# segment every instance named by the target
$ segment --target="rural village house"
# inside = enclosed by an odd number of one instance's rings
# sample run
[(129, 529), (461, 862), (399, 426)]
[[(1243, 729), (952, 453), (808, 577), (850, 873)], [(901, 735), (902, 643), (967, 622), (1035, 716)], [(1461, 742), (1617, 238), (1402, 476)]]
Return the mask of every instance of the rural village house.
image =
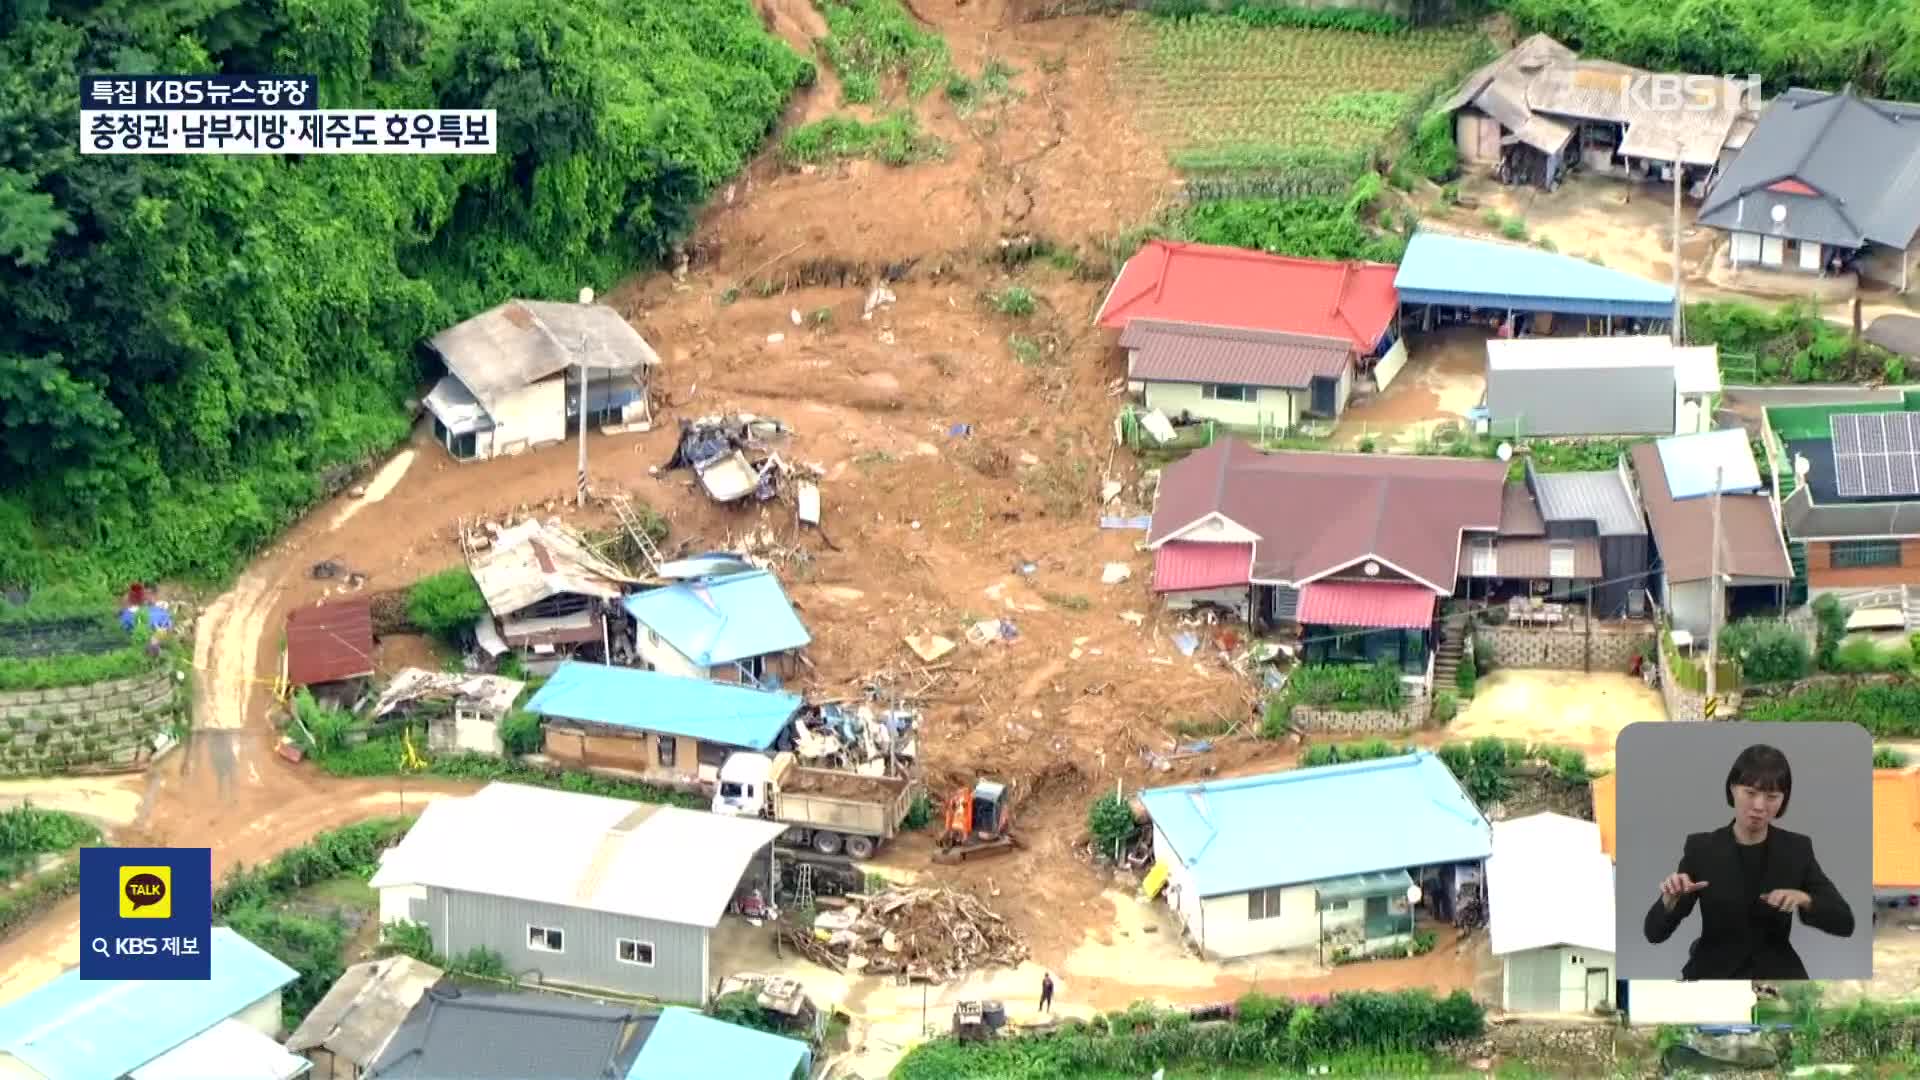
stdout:
[(500, 756), (505, 751), (500, 726), (527, 684), (495, 675), (436, 672), (410, 667), (396, 673), (375, 704), (371, 714), (376, 724), (395, 714), (425, 720), (430, 752), (471, 752)]
[[(1704, 643), (1709, 629), (1713, 588), (1724, 589), (1721, 618), (1728, 621), (1745, 615), (1783, 612), (1794, 574), (1780, 529), (1779, 508), (1763, 484), (1744, 429), (1728, 429), (1637, 444), (1630, 449), (1633, 472), (1650, 524), (1656, 559), (1658, 590), (1674, 632)], [(1713, 582), (1714, 498), (1717, 469), (1720, 476), (1720, 583)]]
[(294, 608), (286, 616), (285, 639), (280, 680), (290, 690), (305, 688), (320, 702), (350, 709), (366, 692), (375, 670), (374, 639), (370, 601), (366, 597)]
[(797, 1080), (811, 1074), (813, 1059), (810, 1046), (797, 1039), (729, 1024), (688, 1008), (670, 1007), (661, 1012), (627, 1076), (627, 1080), (775, 1080)]
[(565, 439), (580, 422), (580, 374), (583, 363), (588, 371), (587, 410), (589, 421), (612, 427), (650, 423), (647, 395), (651, 369), (660, 362), (654, 350), (616, 311), (601, 304), (511, 300), (439, 333), (426, 344), (449, 371), (428, 394), (424, 405), (433, 418), (434, 437), (458, 460), (479, 460), (518, 453)]
[(1598, 825), (1550, 812), (1493, 823), (1492, 854), (1486, 868), (1491, 953), (1502, 962), (1501, 1009), (1510, 1012), (1553, 1013), (1589, 1013), (1610, 1008), (1616, 1003), (1614, 872), (1612, 862), (1602, 850)]
[(1645, 576), (1651, 557), (1647, 524), (1623, 459), (1614, 470), (1541, 474), (1530, 459), (1524, 462), (1522, 479), (1505, 484), (1499, 529), (1494, 535), (1471, 534), (1462, 545), (1459, 570), (1464, 596), (1478, 603), (1540, 598), (1556, 602), (1590, 603), (1594, 618), (1640, 617), (1647, 612)]
[(527, 710), (543, 717), (544, 753), (566, 764), (588, 767), (609, 767), (639, 774), (650, 781), (679, 784), (717, 781), (719, 768), (732, 753), (746, 751), (769, 753), (793, 748), (795, 719), (805, 704), (800, 696), (654, 671), (572, 662), (562, 665), (526, 705)]
[(1585, 60), (1547, 34), (1535, 34), (1475, 73), (1439, 108), (1454, 115), (1456, 143), (1464, 162), (1492, 166), (1503, 178), (1553, 189), (1570, 169), (1637, 180), (1653, 177), (1669, 179), (1676, 159), (1685, 171), (1684, 179), (1698, 195), (1747, 141), (1754, 130), (1758, 88), (1736, 79), (1689, 77), (1683, 87), (1675, 76), (1655, 74), (1609, 61)]
[(1667, 336), (1541, 337), (1487, 341), (1486, 401), (1488, 433), (1504, 437), (1658, 436), (1695, 433), (1711, 429), (1713, 401), (1721, 390), (1716, 347), (1675, 347)]
[(293, 969), (231, 929), (216, 926), (209, 942), (211, 973), (207, 982), (82, 980), (77, 966), (0, 1009), (0, 1075), (45, 1080), (99, 1080), (104, 1077), (131, 1080), (292, 1080), (305, 1074), (309, 1064), (280, 1046), (282, 990), (299, 976)]
[(1521, 244), (1460, 236), (1423, 224), (1409, 241), (1394, 282), (1401, 306), (1400, 320), (1408, 332), (1432, 330), (1455, 324), (1498, 325), (1503, 336), (1548, 335), (1582, 328), (1586, 334), (1659, 333), (1671, 322), (1675, 295), (1671, 287), (1567, 255), (1543, 251)]
[(1742, 151), (1706, 195), (1697, 222), (1728, 235), (1728, 264), (1736, 268), (1820, 275), (1853, 272), (1909, 292), (1920, 251), (1920, 106), (1861, 98), (1851, 88), (1832, 94), (1795, 88), (1771, 100)]
[(287, 1040), (286, 1049), (303, 1056), (313, 1065), (307, 1080), (361, 1080), (369, 1071), (395, 1033), (428, 990), (444, 978), (443, 970), (403, 954), (350, 965)]
[(665, 674), (776, 687), (795, 674), (803, 661), (800, 651), (812, 641), (776, 577), (766, 570), (753, 569), (648, 589), (625, 597), (624, 608), (636, 625), (633, 650), (648, 667)]
[(1129, 389), (1142, 395), (1144, 407), (1172, 416), (1188, 415), (1241, 427), (1291, 431), (1307, 420), (1337, 420), (1346, 406), (1356, 374), (1370, 372), (1377, 386), (1384, 388), (1405, 362), (1405, 348), (1392, 333), (1396, 308), (1392, 265), (1344, 263), (1284, 257), (1243, 249), (1154, 239), (1127, 261), (1095, 318), (1096, 326), (1121, 332), (1117, 343), (1127, 351)]
[(1907, 392), (1902, 401), (1875, 404), (1773, 407), (1764, 411), (1764, 441), (1775, 491), (1781, 492), (1781, 516), (1788, 536), (1795, 547), (1809, 600), (1831, 592), (1854, 612), (1856, 628), (1920, 628), (1920, 392)]
[[(1427, 751), (1408, 755), (1142, 791), (1140, 798), (1150, 816), (1156, 873), (1164, 865), (1167, 903), (1205, 956), (1224, 959), (1290, 949), (1315, 948), (1328, 958), (1337, 948), (1356, 954), (1409, 941), (1415, 924), (1409, 886), (1440, 890), (1456, 900), (1463, 885), (1478, 882), (1492, 846), (1489, 825), (1443, 762)], [(1310, 822), (1312, 827), (1276, 830), (1276, 822)]]
[[(384, 853), (370, 884), (379, 894), (381, 923), (410, 922), (425, 925), (437, 954), (453, 956), (481, 947), (499, 953), (511, 971), (538, 973), (540, 982), (704, 1005), (713, 984), (709, 938), (741, 888), (759, 888), (765, 896), (774, 872), (771, 843), (786, 827), (780, 823), (496, 782), (469, 797), (431, 802), (400, 844)], [(672, 876), (671, 888), (659, 888), (664, 873)]]
[(547, 675), (563, 659), (577, 655), (607, 660), (613, 642), (607, 621), (609, 610), (636, 580), (593, 551), (578, 534), (558, 523), (529, 520), (501, 531), (484, 547), (469, 553), (468, 566), (491, 612), (479, 620), (474, 631), (481, 648), (496, 659), (510, 650), (521, 652), (528, 672)]

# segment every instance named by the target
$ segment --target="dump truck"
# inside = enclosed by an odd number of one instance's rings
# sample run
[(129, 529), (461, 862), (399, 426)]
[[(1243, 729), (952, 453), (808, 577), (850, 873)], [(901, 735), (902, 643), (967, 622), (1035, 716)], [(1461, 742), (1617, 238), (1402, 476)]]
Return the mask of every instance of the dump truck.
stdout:
[(917, 788), (911, 778), (900, 776), (872, 776), (850, 771), (804, 767), (791, 752), (777, 754), (735, 753), (723, 764), (712, 806), (713, 813), (767, 818), (790, 826), (778, 841), (787, 846), (809, 848), (823, 855), (866, 859), (896, 835), (911, 809)]

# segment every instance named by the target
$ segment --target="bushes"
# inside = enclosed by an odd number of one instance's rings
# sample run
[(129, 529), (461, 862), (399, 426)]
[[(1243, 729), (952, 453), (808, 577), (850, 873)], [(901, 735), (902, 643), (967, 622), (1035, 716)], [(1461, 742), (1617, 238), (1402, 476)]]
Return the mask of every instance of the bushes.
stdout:
[(897, 0), (825, 0), (819, 5), (830, 33), (818, 43), (841, 79), (843, 100), (850, 104), (871, 103), (879, 98), (883, 80), (894, 76), (903, 80), (910, 96), (919, 97), (946, 78), (950, 62), (947, 44), (938, 34), (925, 31)]
[(377, 818), (321, 833), (308, 843), (282, 852), (267, 863), (253, 867), (234, 865), (214, 893), (212, 909), (217, 920), (237, 910), (286, 898), (310, 885), (336, 877), (372, 872), (381, 852), (399, 841), (411, 826), (413, 818)]
[(1405, 20), (1382, 13), (1353, 8), (1317, 8), (1251, 0), (1152, 0), (1147, 10), (1154, 16), (1175, 19), (1202, 17), (1228, 18), (1256, 28), (1283, 27), (1342, 30), (1365, 33), (1394, 34), (1408, 29)]
[(1480, 650), (1476, 648), (1473, 655), (1457, 667), (1455, 675), (1456, 688), (1461, 699), (1471, 699), (1476, 692), (1479, 673), (1479, 662)]
[(31, 877), (17, 888), (0, 893), (0, 939), (13, 930), (32, 921), (49, 908), (77, 892), (80, 884), (80, 868), (77, 858), (52, 871)]
[(1364, 260), (1397, 264), (1405, 247), (1406, 237), (1378, 232), (1364, 221), (1384, 183), (1377, 173), (1368, 173), (1353, 183), (1345, 197), (1263, 198), (1251, 197), (1212, 199), (1199, 202), (1173, 216), (1168, 230), (1181, 240), (1259, 250), (1281, 255), (1328, 260)]
[(1909, 671), (1913, 667), (1914, 655), (1913, 645), (1907, 640), (1884, 645), (1871, 637), (1853, 637), (1843, 641), (1836, 650), (1833, 659), (1832, 670), (1844, 674), (1868, 674)]
[(486, 600), (469, 570), (464, 565), (442, 571), (419, 580), (408, 590), (406, 604), (408, 618), (419, 631), (458, 646), (480, 617), (488, 612)]
[(1108, 792), (1097, 799), (1088, 810), (1088, 829), (1094, 840), (1096, 851), (1102, 854), (1117, 854), (1132, 840), (1140, 828), (1127, 801), (1118, 794)]
[(1890, 747), (1875, 747), (1872, 762), (1873, 769), (1902, 769), (1908, 764), (1908, 756), (1903, 752)]
[(1316, 767), (1348, 762), (1363, 761), (1410, 754), (1415, 749), (1409, 745), (1394, 745), (1381, 738), (1363, 741), (1340, 743), (1317, 743), (1309, 746), (1299, 761), (1300, 767)]
[(1753, 376), (1761, 381), (1822, 382), (1867, 381), (1883, 377), (1891, 354), (1867, 342), (1855, 342), (1847, 330), (1823, 318), (1811, 303), (1801, 302), (1773, 309), (1741, 302), (1712, 302), (1687, 305), (1686, 332), (1690, 344), (1719, 346), (1723, 358), (1752, 357)]
[(1821, 670), (1834, 671), (1839, 646), (1846, 636), (1847, 614), (1832, 593), (1823, 594), (1814, 601), (1812, 608), (1816, 623), (1815, 663)]
[(1743, 679), (1750, 683), (1788, 682), (1804, 677), (1810, 670), (1812, 655), (1804, 635), (1792, 625), (1778, 619), (1741, 619), (1727, 625), (1721, 630), (1720, 645), (1722, 652), (1738, 661)]
[(1771, 698), (1750, 697), (1742, 706), (1743, 719), (1778, 722), (1856, 721), (1876, 738), (1920, 738), (1920, 682), (1904, 680), (1867, 684), (1827, 683), (1809, 687), (1792, 694)]
[(95, 826), (81, 818), (64, 812), (40, 809), (28, 803), (0, 812), (0, 878), (11, 878), (27, 869), (42, 855), (64, 852), (100, 842), (101, 834)]
[(1388, 663), (1369, 665), (1351, 664), (1303, 665), (1293, 670), (1285, 693), (1296, 703), (1317, 707), (1347, 710), (1398, 710), (1405, 702), (1405, 687), (1397, 667)]
[[(1455, 137), (1452, 114), (1436, 111), (1423, 118), (1416, 129), (1414, 139), (1403, 160), (1431, 182), (1442, 183), (1452, 179), (1459, 172), (1459, 158)], [(1458, 198), (1455, 190), (1453, 198)]]
[(499, 723), (499, 733), (506, 753), (517, 755), (537, 753), (543, 748), (543, 729), (538, 715), (517, 708), (510, 711)]
[(262, 906), (247, 906), (231, 912), (225, 920), (228, 926), (296, 971), (299, 978), (282, 990), (282, 1020), (287, 1029), (296, 1028), (344, 972), (343, 951), (350, 934), (340, 914), (314, 915), (268, 909)]
[(847, 158), (871, 158), (892, 166), (902, 166), (941, 155), (943, 148), (939, 141), (922, 133), (912, 112), (902, 109), (870, 124), (847, 116), (831, 116), (790, 130), (782, 145), (782, 152), (787, 161), (795, 165)]
[[(1450, 721), (1457, 715), (1458, 707), (1458, 700), (1453, 694), (1442, 692), (1435, 696), (1431, 706), (1430, 719), (1436, 723), (1446, 723)], [(1470, 671), (1470, 664), (1462, 669)], [(1467, 694), (1471, 691), (1462, 691)]]

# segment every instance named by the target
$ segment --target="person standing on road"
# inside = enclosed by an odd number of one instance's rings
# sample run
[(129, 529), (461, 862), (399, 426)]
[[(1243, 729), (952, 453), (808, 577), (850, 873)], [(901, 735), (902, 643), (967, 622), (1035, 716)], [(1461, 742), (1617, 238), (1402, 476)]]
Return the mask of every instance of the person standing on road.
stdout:
[(1050, 1013), (1054, 989), (1054, 983), (1049, 973), (1043, 973), (1043, 980), (1041, 986), (1040, 1006), (1041, 1011)]

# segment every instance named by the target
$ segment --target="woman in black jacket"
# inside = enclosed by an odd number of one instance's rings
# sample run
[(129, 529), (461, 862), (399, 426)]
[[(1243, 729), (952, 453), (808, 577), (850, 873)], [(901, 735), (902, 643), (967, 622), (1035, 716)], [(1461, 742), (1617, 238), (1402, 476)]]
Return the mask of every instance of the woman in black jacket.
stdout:
[(1677, 871), (1662, 880), (1659, 897), (1645, 915), (1645, 937), (1652, 944), (1664, 943), (1699, 905), (1702, 930), (1681, 973), (1682, 980), (1806, 980), (1809, 974), (1789, 939), (1795, 913), (1808, 926), (1839, 937), (1851, 937), (1855, 926), (1853, 911), (1817, 863), (1809, 837), (1774, 826), (1790, 804), (1793, 776), (1786, 756), (1773, 746), (1755, 745), (1742, 750), (1725, 779), (1726, 800), (1736, 813), (1729, 826), (1687, 836)]

